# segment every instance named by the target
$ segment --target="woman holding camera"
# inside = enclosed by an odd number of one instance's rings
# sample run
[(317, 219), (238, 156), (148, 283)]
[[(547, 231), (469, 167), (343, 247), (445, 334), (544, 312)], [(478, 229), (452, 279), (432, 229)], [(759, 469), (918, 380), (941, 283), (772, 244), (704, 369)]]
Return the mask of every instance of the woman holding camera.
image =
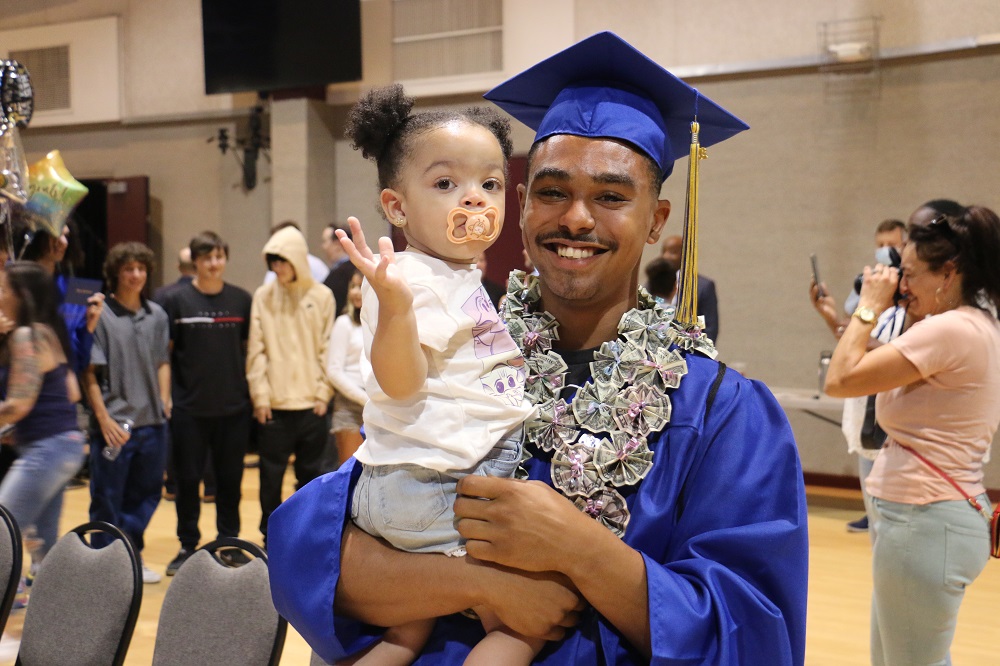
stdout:
[[(989, 504), (982, 481), (983, 459), (1000, 422), (1000, 327), (996, 315), (1000, 299), (1000, 218), (988, 208), (971, 206), (958, 216), (939, 216), (925, 226), (911, 226), (900, 271), (879, 265), (865, 270), (859, 305), (832, 357), (826, 381), (826, 393), (840, 398), (879, 393), (876, 405), (878, 420), (888, 437), (867, 481), (874, 516), (873, 576), (874, 582), (871, 649), (872, 664), (950, 664), (949, 651), (964, 590), (979, 575), (989, 557)], [(878, 314), (890, 305), (898, 283), (913, 326), (891, 343), (866, 352), (866, 345)], [(983, 510), (975, 510), (969, 497)]]

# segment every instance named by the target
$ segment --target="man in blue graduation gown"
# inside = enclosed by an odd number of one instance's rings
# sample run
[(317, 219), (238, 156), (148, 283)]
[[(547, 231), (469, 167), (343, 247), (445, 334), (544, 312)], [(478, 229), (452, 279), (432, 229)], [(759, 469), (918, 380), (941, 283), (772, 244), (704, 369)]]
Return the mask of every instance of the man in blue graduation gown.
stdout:
[(274, 605), (327, 662), (357, 654), (378, 640), (384, 628), (420, 618), (439, 617), (417, 664), (460, 664), (484, 634), (479, 622), (460, 613), (478, 605), (490, 607), (512, 630), (548, 639), (535, 664), (801, 665), (804, 661), (808, 542), (802, 477), (793, 437), (783, 412), (764, 385), (726, 371), (698, 330), (680, 326), (636, 287), (643, 245), (656, 243), (670, 213), (670, 202), (658, 198), (661, 183), (690, 143), (689, 122), (697, 113), (704, 147), (747, 128), (744, 124), (611, 34), (602, 32), (554, 56), (487, 93), (487, 97), (537, 131), (520, 195), (522, 239), (540, 277), (516, 275), (504, 314), (528, 361), (528, 388), (539, 407), (539, 416), (526, 424), (528, 481), (469, 476), (461, 480), (454, 511), (470, 557), (459, 558), (398, 552), (350, 523), (350, 497), (360, 466), (349, 463), (298, 491), (272, 516), (268, 543)]

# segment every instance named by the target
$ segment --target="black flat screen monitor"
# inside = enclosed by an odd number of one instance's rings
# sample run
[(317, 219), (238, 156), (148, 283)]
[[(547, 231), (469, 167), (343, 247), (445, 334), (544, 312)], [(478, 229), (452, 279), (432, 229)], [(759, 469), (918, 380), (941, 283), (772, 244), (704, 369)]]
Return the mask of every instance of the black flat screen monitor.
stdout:
[(328, 83), (361, 80), (361, 45), (360, 0), (202, 0), (203, 32), (206, 94), (254, 91), (266, 91), (323, 86)]

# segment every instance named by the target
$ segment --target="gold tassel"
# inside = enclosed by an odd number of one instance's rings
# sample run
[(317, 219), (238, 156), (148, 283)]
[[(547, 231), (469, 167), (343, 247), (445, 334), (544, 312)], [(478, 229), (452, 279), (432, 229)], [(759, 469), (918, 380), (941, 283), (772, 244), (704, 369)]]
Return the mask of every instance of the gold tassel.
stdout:
[(699, 137), (700, 126), (696, 119), (691, 124), (691, 139), (685, 211), (685, 223), (683, 232), (682, 253), (680, 269), (680, 283), (678, 290), (676, 320), (688, 329), (698, 327), (697, 307), (698, 243), (698, 204), (700, 171), (699, 162), (707, 157), (707, 150), (700, 146)]

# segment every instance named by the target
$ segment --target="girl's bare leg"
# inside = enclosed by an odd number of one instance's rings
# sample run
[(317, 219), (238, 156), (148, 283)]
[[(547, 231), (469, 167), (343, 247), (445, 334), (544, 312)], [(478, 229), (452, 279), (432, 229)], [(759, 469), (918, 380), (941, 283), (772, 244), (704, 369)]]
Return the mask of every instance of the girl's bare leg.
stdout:
[(356, 452), (364, 440), (359, 431), (355, 430), (341, 430), (334, 433), (335, 441), (338, 454), (338, 464), (342, 464)]
[(464, 662), (465, 666), (528, 666), (545, 644), (545, 639), (526, 637), (504, 626), (489, 609), (479, 607), (475, 609), (482, 622), (487, 634), (473, 649)]
[(433, 619), (417, 621), (406, 624), (388, 628), (380, 641), (365, 651), (358, 655), (336, 662), (338, 666), (350, 666), (354, 665), (369, 666), (409, 666), (419, 655), (425, 644), (433, 628), (435, 620)]

